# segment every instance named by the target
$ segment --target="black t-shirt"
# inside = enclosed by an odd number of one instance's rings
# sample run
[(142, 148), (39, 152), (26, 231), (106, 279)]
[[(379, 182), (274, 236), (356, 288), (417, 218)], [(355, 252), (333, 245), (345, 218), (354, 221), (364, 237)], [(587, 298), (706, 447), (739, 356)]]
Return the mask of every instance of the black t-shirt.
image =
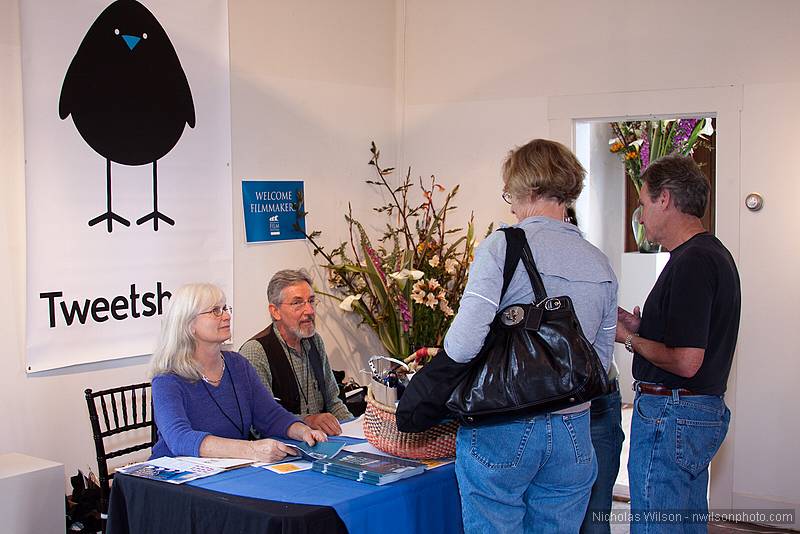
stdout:
[(697, 394), (721, 395), (725, 392), (738, 334), (741, 306), (740, 280), (736, 266), (730, 253), (716, 237), (705, 232), (696, 235), (673, 250), (670, 258), (657, 280), (644, 305), (639, 332), (641, 337), (663, 343), (668, 347), (690, 347), (706, 349), (702, 365), (694, 377), (684, 378), (657, 367), (637, 353), (633, 360), (633, 377), (638, 380), (662, 384), (671, 388), (686, 388)]

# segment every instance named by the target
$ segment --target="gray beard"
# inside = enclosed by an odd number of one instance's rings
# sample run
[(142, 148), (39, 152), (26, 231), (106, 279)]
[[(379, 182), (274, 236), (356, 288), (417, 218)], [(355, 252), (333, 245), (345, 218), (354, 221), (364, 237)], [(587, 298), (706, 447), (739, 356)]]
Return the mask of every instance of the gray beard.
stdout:
[(314, 336), (316, 332), (315, 325), (313, 324), (308, 327), (304, 328), (300, 327), (291, 330), (293, 335), (301, 339), (310, 338)]

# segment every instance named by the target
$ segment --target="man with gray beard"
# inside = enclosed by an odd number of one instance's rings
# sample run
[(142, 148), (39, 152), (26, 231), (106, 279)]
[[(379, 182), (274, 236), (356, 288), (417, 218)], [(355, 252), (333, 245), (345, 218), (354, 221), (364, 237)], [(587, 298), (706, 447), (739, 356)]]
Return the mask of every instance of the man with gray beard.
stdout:
[(242, 345), (239, 352), (252, 363), (265, 386), (287, 410), (297, 415), (311, 428), (321, 430), (330, 435), (337, 435), (341, 433), (340, 421), (352, 419), (352, 415), (338, 396), (338, 386), (330, 366), (323, 342), (315, 329), (315, 309), (318, 302), (313, 289), (311, 276), (303, 269), (295, 270), (280, 270), (272, 277), (267, 288), (268, 310), (273, 323)]

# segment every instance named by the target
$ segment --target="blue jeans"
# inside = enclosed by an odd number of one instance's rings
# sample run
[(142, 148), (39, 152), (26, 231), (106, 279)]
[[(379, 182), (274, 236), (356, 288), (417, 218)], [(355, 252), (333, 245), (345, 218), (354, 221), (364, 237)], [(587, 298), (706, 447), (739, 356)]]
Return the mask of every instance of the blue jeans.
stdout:
[(731, 414), (721, 397), (708, 395), (680, 396), (674, 389), (672, 397), (637, 393), (634, 403), (628, 468), (631, 494), (631, 533), (646, 533), (707, 532), (707, 523), (697, 519), (707, 512), (708, 467), (726, 435)]
[(610, 534), (610, 525), (608, 519), (612, 506), (613, 490), (620, 466), (620, 456), (625, 436), (622, 426), (621, 403), (621, 396), (618, 390), (593, 400), (590, 411), (591, 419), (591, 437), (598, 465), (598, 474), (592, 489), (587, 511), (580, 530), (581, 534)]
[(457, 436), (456, 472), (461, 498), (465, 533), (577, 533), (586, 510), (592, 485), (597, 474), (597, 465), (591, 442), (589, 410), (567, 415), (546, 414), (531, 418), (474, 427), (461, 426)]

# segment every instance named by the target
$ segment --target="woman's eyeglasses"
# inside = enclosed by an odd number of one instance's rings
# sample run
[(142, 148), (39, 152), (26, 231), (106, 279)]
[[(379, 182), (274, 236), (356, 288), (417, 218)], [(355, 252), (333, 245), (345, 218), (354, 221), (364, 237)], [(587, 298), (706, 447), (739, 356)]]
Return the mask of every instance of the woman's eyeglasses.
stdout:
[(510, 205), (512, 202), (512, 195), (511, 193), (507, 191), (503, 191), (502, 194), (502, 199), (507, 203)]
[(223, 306), (215, 306), (209, 310), (202, 312), (198, 313), (198, 315), (209, 314), (209, 313), (218, 318), (222, 317), (223, 313), (227, 312), (228, 314), (232, 314), (233, 308), (227, 304)]
[(281, 303), (290, 307), (294, 311), (299, 311), (303, 309), (308, 303), (312, 308), (316, 308), (319, 300), (314, 296), (308, 298), (308, 300), (296, 299), (289, 302)]

